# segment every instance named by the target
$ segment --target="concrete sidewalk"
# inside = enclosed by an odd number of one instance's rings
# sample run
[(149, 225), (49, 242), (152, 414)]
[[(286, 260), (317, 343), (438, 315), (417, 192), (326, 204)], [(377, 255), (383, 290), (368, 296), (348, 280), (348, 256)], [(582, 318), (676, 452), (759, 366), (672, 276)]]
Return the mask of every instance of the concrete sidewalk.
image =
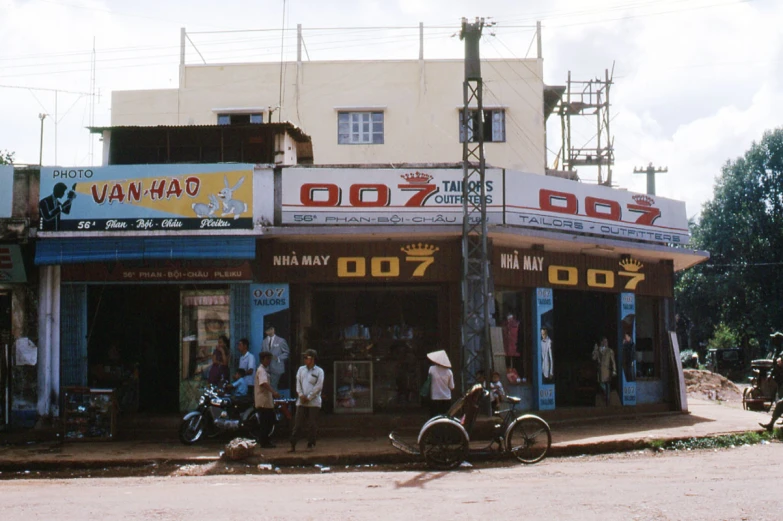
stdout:
[[(769, 420), (769, 414), (742, 410), (736, 407), (697, 399), (689, 399), (689, 413), (662, 413), (619, 418), (584, 419), (552, 422), (553, 443), (549, 456), (553, 457), (626, 451), (646, 447), (654, 440), (673, 441), (695, 437), (709, 437), (724, 434), (761, 430), (757, 422)], [(0, 471), (45, 471), (69, 469), (132, 467), (159, 464), (202, 464), (218, 460), (227, 440), (216, 441), (212, 440), (186, 447), (174, 439), (158, 440), (79, 442), (46, 441), (9, 444), (6, 434), (0, 434)], [(302, 442), (302, 449), (292, 454), (287, 452), (287, 440), (277, 440), (278, 448), (258, 450), (252, 461), (270, 463), (276, 466), (339, 465), (402, 463), (417, 460), (394, 449), (386, 436), (348, 438), (340, 437), (319, 439), (316, 450), (306, 451)]]

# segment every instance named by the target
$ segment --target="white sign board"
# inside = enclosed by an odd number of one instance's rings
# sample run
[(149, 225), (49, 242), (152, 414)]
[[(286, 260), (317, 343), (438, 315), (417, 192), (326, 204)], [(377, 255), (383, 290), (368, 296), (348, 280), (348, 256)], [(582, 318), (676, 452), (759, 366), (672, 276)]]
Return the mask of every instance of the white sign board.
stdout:
[[(328, 225), (462, 225), (463, 207), (463, 171), (459, 169), (373, 169), (285, 168), (282, 173), (282, 224)], [(488, 169), (485, 173), (487, 220), (491, 224), (503, 224), (503, 172), (499, 169)]]
[(14, 170), (13, 166), (7, 165), (0, 165), (0, 218), (10, 218), (12, 213), (13, 185), (13, 180)]
[(506, 191), (506, 224), (510, 225), (605, 236), (613, 238), (672, 244), (688, 244), (690, 236), (684, 202), (596, 185), (591, 185), (553, 177), (510, 171), (506, 171), (505, 181)]

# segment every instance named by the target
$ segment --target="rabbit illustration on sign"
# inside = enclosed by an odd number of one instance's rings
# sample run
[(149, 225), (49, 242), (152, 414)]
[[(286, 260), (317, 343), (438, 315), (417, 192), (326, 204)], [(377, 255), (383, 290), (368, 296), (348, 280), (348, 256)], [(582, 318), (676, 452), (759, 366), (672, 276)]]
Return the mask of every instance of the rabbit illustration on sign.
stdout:
[(210, 202), (208, 204), (202, 203), (193, 203), (191, 206), (197, 216), (202, 218), (207, 217), (212, 217), (218, 209), (220, 207), (220, 203), (215, 195), (209, 193), (208, 197)]
[(242, 213), (247, 211), (248, 208), (246, 203), (240, 200), (233, 198), (233, 194), (242, 184), (244, 180), (244, 176), (240, 178), (238, 182), (232, 187), (230, 187), (227, 176), (224, 176), (224, 180), (225, 188), (219, 192), (218, 197), (223, 200), (223, 210), (222, 215), (223, 217), (233, 215), (233, 219), (238, 219)]

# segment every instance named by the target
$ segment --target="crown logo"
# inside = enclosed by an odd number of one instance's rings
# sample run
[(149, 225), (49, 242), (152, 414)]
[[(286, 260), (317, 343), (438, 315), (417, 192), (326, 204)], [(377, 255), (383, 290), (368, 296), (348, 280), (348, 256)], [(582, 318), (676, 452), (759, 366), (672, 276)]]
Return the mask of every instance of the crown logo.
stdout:
[(427, 244), (417, 243), (419, 244), (413, 244), (407, 245), (401, 248), (401, 251), (405, 252), (409, 256), (414, 256), (418, 257), (427, 256), (432, 256), (435, 252), (439, 251), (439, 248), (433, 245)]
[(400, 176), (407, 182), (411, 184), (427, 184), (433, 177), (432, 175), (416, 171), (418, 172), (407, 173)]
[(639, 272), (643, 266), (641, 262), (635, 259), (629, 257), (620, 261), (619, 264), (624, 270), (631, 272)]
[(641, 194), (637, 194), (632, 197), (637, 203), (638, 204), (644, 206), (651, 206), (655, 203), (654, 199), (646, 195)]

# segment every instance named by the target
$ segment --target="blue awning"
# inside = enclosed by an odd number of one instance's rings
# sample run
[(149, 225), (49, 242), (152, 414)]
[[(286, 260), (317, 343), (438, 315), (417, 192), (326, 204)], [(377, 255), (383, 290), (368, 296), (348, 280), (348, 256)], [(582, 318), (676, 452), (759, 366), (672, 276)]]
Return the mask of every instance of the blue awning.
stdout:
[(255, 237), (202, 236), (200, 237), (141, 237), (83, 238), (39, 239), (36, 244), (35, 264), (40, 265), (53, 265), (90, 262), (106, 262), (128, 260), (178, 259), (182, 260), (205, 259), (240, 259), (247, 260), (255, 258)]

